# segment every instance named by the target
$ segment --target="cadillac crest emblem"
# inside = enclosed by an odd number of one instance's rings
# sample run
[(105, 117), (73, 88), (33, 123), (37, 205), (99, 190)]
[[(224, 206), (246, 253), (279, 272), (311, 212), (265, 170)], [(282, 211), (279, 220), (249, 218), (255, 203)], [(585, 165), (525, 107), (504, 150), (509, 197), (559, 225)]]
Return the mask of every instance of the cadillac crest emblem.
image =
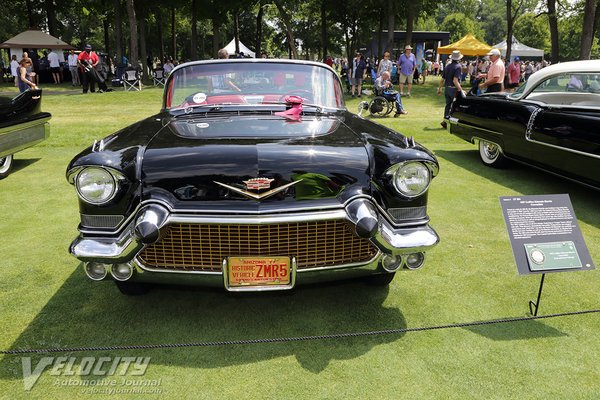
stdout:
[(244, 181), (243, 182), (246, 186), (247, 191), (248, 190), (253, 190), (268, 189), (273, 181), (274, 181), (274, 179), (268, 178), (262, 178), (258, 177), (260, 178), (255, 178)]

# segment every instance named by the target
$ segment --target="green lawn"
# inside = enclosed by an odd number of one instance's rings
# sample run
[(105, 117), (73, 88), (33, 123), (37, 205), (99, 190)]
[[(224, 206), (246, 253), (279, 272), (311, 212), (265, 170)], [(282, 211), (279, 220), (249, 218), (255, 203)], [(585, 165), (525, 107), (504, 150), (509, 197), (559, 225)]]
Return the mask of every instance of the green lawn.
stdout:
[[(77, 233), (78, 215), (76, 194), (64, 177), (67, 162), (91, 142), (159, 110), (162, 91), (151, 87), (141, 91), (83, 95), (70, 93), (44, 96), (43, 109), (53, 113), (51, 137), (44, 143), (17, 154), (14, 173), (0, 182), (0, 228), (3, 233), (0, 248), (0, 349), (197, 342), (311, 335), (432, 325), (526, 315), (528, 301), (537, 294), (538, 277), (518, 277), (501, 213), (498, 196), (561, 193), (569, 193), (593, 259), (600, 260), (600, 220), (599, 193), (520, 165), (497, 171), (481, 165), (475, 147), (447, 133), (439, 125), (444, 98), (435, 96), (435, 81), (413, 88), (413, 97), (403, 100), (409, 115), (377, 121), (414, 138), (437, 154), (442, 168), (431, 186), (429, 209), (432, 224), (443, 240), (427, 257), (426, 267), (418, 271), (402, 271), (388, 288), (375, 288), (354, 282), (296, 288), (293, 292), (232, 295), (220, 290), (164, 288), (142, 297), (122, 297), (111, 282), (95, 283), (86, 278), (77, 260), (68, 255), (68, 246)], [(89, 352), (68, 354), (79, 361), (86, 356), (151, 357), (144, 379), (159, 379), (161, 397), (179, 398), (388, 399), (406, 398), (485, 399), (596, 399), (600, 393), (600, 314), (584, 315), (498, 325), (335, 340), (198, 348)], [(539, 314), (599, 308), (599, 271), (548, 275)], [(99, 398), (95, 395), (82, 393), (82, 386), (62, 386), (64, 376), (53, 376), (48, 368), (30, 392), (23, 391), (22, 356), (0, 355), (0, 398)], [(355, 111), (359, 100), (348, 99), (348, 107)], [(129, 394), (118, 398), (156, 397), (160, 396)], [(74, 382), (85, 383), (86, 377), (74, 376)], [(44, 356), (33, 356), (33, 366)], [(10, 90), (5, 83), (0, 91)]]

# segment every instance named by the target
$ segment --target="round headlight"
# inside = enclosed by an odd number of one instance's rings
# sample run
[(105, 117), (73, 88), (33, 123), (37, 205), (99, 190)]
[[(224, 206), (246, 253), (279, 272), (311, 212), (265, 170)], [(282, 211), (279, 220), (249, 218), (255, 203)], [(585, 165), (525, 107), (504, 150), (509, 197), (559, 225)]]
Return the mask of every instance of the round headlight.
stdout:
[(417, 162), (410, 162), (402, 165), (395, 171), (393, 178), (393, 182), (396, 189), (403, 195), (409, 197), (415, 197), (420, 195), (426, 191), (429, 185), (431, 178), (430, 170), (423, 163)]
[(92, 204), (102, 204), (110, 200), (115, 193), (116, 187), (116, 183), (114, 178), (106, 169), (95, 167), (87, 167), (78, 174), (76, 181), (76, 188), (81, 198), (85, 201)]

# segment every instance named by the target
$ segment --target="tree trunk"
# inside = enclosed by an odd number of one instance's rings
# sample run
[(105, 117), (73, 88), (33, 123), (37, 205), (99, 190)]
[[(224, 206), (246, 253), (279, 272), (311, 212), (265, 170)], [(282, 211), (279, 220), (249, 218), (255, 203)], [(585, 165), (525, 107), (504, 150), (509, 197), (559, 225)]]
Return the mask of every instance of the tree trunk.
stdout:
[(174, 60), (177, 59), (176, 31), (175, 6), (171, 6), (171, 28), (172, 50), (172, 56)]
[(406, 28), (405, 45), (411, 45), (414, 27), (415, 11), (415, 6), (411, 3), (409, 3), (406, 10), (407, 22)]
[(507, 0), (506, 2), (507, 6), (506, 10), (507, 16), (507, 29), (506, 46), (506, 50), (505, 59), (510, 63), (510, 59), (512, 50), (513, 24), (512, 7), (512, 0)]
[(137, 69), (139, 66), (138, 38), (137, 22), (134, 4), (134, 0), (127, 0), (127, 12), (129, 21), (130, 35), (130, 55), (129, 59), (133, 67)]
[(56, 13), (55, 9), (54, 0), (46, 0), (45, 3), (46, 8), (45, 6), (47, 16), (47, 20), (48, 30), (50, 35), (56, 37), (58, 36), (57, 31)]
[(212, 19), (213, 33), (213, 58), (217, 56), (217, 54), (220, 49), (220, 42), (219, 27), (219, 23), (218, 25), (219, 18), (215, 15)]
[(379, 23), (378, 36), (378, 40), (377, 57), (382, 57), (382, 40), (383, 32), (382, 34), (383, 29), (384, 19), (384, 12), (383, 8), (381, 8), (379, 14)]
[(289, 16), (281, 4), (280, 0), (275, 0), (274, 2), (284, 23), (286, 29), (290, 58), (294, 59), (298, 59), (297, 49), (295, 44), (295, 40)]
[(263, 31), (262, 27), (263, 21), (263, 1), (261, 0), (259, 3), (259, 8), (256, 19), (256, 38), (255, 51), (257, 57), (262, 57), (262, 45)]
[(390, 58), (394, 58), (394, 51), (393, 53), (394, 45), (394, 38), (395, 22), (395, 18), (394, 1), (387, 1), (388, 9), (387, 11), (388, 15), (388, 27), (387, 44), (387, 48), (390, 52), (391, 56)]
[(236, 56), (240, 53), (240, 49), (239, 28), (239, 11), (236, 9), (233, 14), (234, 18), (234, 34), (235, 50)]
[(586, 0), (585, 4), (584, 17), (583, 28), (581, 38), (581, 42), (579, 60), (586, 60), (590, 59), (592, 45), (594, 37), (594, 30), (595, 24), (596, 10), (598, 6), (598, 0)]
[(328, 39), (327, 34), (327, 0), (321, 0), (321, 39), (322, 57), (322, 61), (325, 61), (328, 55), (328, 47), (327, 43)]
[(191, 5), (192, 10), (191, 11), (191, 36), (190, 47), (191, 45), (190, 53), (190, 57), (193, 61), (198, 59), (198, 44), (197, 21), (197, 0), (192, 0)]
[(123, 48), (123, 36), (122, 29), (121, 6), (121, 0), (113, 0), (113, 7), (115, 15), (115, 37), (116, 59), (116, 64), (122, 64)]
[(164, 51), (164, 36), (163, 27), (162, 12), (159, 7), (156, 12), (156, 16), (158, 28), (159, 44), (159, 56), (161, 63), (163, 63), (165, 58)]
[(554, 64), (559, 61), (559, 37), (557, 17), (556, 10), (556, 0), (547, 0), (548, 15), (551, 40), (551, 62)]
[[(147, 36), (145, 20), (146, 20), (146, 14), (143, 8), (144, 6), (142, 2), (142, 7), (139, 11), (139, 36), (140, 56), (142, 65), (147, 65), (147, 61), (148, 55), (146, 38)], [(153, 67), (150, 65), (150, 69)]]
[(108, 17), (105, 16), (103, 19), (103, 24), (104, 42), (105, 52), (109, 55), (107, 56), (111, 57), (110, 45), (109, 32), (109, 22)]
[(28, 18), (29, 28), (38, 28), (34, 18), (32, 4), (31, 5), (31, 0), (26, 0), (26, 6)]

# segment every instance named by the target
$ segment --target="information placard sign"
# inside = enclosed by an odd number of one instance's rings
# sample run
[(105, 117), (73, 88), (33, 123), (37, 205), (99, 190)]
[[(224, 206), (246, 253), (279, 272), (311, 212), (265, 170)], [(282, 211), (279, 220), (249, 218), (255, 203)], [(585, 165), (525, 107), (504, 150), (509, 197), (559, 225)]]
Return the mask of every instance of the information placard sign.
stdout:
[(557, 272), (594, 269), (594, 265), (580, 230), (569, 196), (565, 193), (556, 195), (508, 196), (499, 197), (512, 248), (519, 274), (527, 274)]

